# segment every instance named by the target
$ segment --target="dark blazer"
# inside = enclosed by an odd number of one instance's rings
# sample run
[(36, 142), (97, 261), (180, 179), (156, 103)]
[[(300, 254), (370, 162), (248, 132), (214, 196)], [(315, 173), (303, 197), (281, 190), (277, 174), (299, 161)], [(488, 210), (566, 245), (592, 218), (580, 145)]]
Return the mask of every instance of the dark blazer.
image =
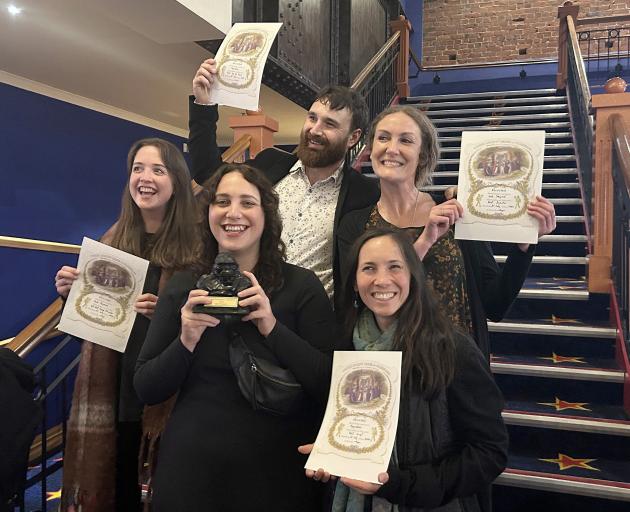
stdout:
[[(200, 184), (207, 180), (222, 164), (216, 140), (216, 124), (218, 120), (218, 106), (203, 106), (194, 103), (194, 96), (189, 97), (189, 151), (191, 159), (191, 175)], [(335, 213), (333, 231), (333, 277), (335, 289), (335, 304), (337, 304), (338, 291), (341, 285), (340, 280), (339, 259), (336, 242), (337, 231), (341, 218), (348, 212), (363, 208), (376, 202), (380, 195), (377, 180), (368, 178), (353, 170), (346, 163), (343, 168), (343, 177)], [(268, 148), (257, 154), (255, 158), (247, 161), (246, 163), (261, 170), (274, 185), (286, 176), (298, 159), (296, 155), (274, 148)]]

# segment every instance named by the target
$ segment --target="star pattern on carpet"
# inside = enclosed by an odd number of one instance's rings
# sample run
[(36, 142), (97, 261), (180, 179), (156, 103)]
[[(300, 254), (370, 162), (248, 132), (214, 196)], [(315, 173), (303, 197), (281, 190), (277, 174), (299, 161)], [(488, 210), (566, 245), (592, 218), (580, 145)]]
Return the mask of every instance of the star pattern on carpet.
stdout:
[(46, 502), (47, 501), (51, 501), (56, 500), (61, 498), (61, 494), (62, 492), (60, 488), (59, 490), (45, 493), (47, 494)]
[(586, 364), (586, 361), (583, 361), (584, 357), (580, 357), (560, 356), (553, 351), (551, 357), (539, 357), (539, 359), (549, 360), (556, 364), (561, 363), (577, 363)]
[(549, 403), (539, 403), (537, 404), (555, 407), (556, 411), (560, 411), (572, 409), (577, 410), (589, 411), (591, 410), (585, 407), (584, 406), (589, 404), (587, 403), (570, 402), (562, 400), (555, 396), (555, 402)]
[(579, 320), (575, 319), (566, 319), (558, 317), (552, 314), (551, 316), (551, 320), (552, 324), (582, 324), (583, 322)]
[(558, 453), (558, 458), (554, 459), (539, 459), (539, 460), (556, 464), (558, 464), (560, 470), (563, 471), (574, 467), (579, 468), (586, 469), (594, 471), (601, 471), (597, 468), (593, 467), (588, 464), (598, 459), (584, 459), (574, 458), (570, 456), (560, 453)]

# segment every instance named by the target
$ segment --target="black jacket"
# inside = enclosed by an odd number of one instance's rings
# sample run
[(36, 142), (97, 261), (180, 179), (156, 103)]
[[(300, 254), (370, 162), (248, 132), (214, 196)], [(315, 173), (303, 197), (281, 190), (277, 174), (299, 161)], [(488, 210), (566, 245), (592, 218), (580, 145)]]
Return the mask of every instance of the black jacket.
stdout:
[[(194, 95), (189, 98), (189, 151), (191, 159), (192, 175), (197, 183), (202, 183), (210, 177), (222, 164), (216, 140), (216, 125), (218, 118), (218, 106), (206, 106), (194, 104)], [(366, 177), (352, 170), (348, 165), (343, 165), (343, 178), (335, 212), (333, 231), (333, 276), (335, 291), (335, 303), (338, 304), (340, 281), (339, 256), (336, 243), (337, 231), (341, 218), (347, 213), (375, 203), (380, 195), (377, 180)], [(261, 170), (274, 185), (287, 175), (298, 159), (296, 155), (274, 148), (268, 148), (257, 154), (255, 158), (247, 161), (246, 163)]]

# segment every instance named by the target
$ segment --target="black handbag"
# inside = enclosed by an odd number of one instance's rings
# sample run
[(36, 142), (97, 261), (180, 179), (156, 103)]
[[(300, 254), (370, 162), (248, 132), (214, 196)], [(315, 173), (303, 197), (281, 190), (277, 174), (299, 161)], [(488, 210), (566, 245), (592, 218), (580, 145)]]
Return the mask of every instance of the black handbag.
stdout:
[(232, 332), (230, 336), (229, 351), (229, 359), (241, 392), (250, 403), (254, 410), (262, 410), (272, 414), (284, 416), (295, 412), (303, 401), (304, 391), (301, 385), (290, 370), (280, 367), (273, 362), (254, 354), (249, 348), (240, 334)]

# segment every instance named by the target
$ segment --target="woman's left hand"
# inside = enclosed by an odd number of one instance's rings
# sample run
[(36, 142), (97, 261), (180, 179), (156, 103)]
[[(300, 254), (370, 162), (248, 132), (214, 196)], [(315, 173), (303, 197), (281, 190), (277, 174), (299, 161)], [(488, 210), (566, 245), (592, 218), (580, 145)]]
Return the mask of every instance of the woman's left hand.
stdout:
[(251, 272), (243, 271), (244, 275), (249, 278), (253, 286), (238, 293), (240, 307), (248, 307), (252, 310), (249, 314), (243, 317), (242, 321), (252, 321), (256, 326), (262, 336), (267, 337), (276, 325), (276, 320), (271, 308), (269, 299), (255, 277)]
[(146, 293), (138, 296), (134, 305), (134, 310), (150, 319), (152, 318), (153, 313), (154, 313), (158, 298), (156, 295), (150, 293)]
[(343, 477), (339, 480), (347, 486), (364, 495), (373, 495), (381, 488), (382, 484), (386, 484), (389, 479), (389, 476), (387, 472), (383, 472), (378, 475), (378, 480), (381, 484), (377, 484)]
[[(527, 213), (538, 221), (538, 238), (551, 233), (556, 229), (556, 218), (554, 205), (547, 199), (542, 196), (538, 196), (527, 204)], [(528, 249), (530, 244), (518, 244), (519, 248), (525, 253)]]

